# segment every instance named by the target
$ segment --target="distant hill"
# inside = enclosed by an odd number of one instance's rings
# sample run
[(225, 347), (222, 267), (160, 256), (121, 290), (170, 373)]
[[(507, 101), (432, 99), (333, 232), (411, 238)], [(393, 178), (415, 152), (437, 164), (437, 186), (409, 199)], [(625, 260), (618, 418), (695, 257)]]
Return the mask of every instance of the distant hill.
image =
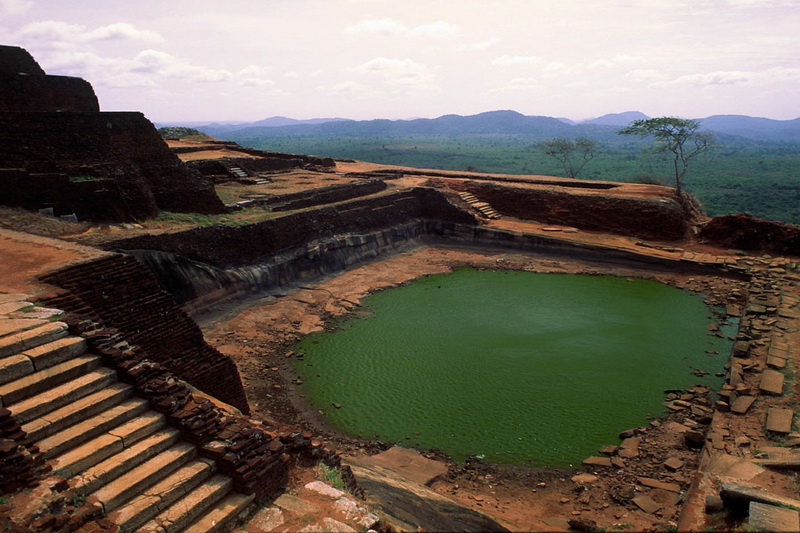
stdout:
[(645, 120), (651, 118), (643, 113), (636, 111), (630, 111), (621, 113), (608, 114), (592, 119), (581, 121), (580, 124), (591, 124), (606, 125), (624, 127), (636, 120)]
[[(467, 116), (451, 114), (432, 119), (395, 120), (381, 119), (359, 121), (339, 118), (330, 118), (299, 120), (278, 116), (250, 123), (198, 125), (194, 127), (212, 136), (244, 143), (261, 138), (293, 136), (339, 136), (348, 137), (381, 136), (390, 137), (444, 135), (489, 135), (493, 134), (520, 135), (543, 139), (557, 137), (575, 138), (584, 136), (601, 141), (619, 139), (617, 131), (634, 120), (647, 119), (647, 115), (638, 111), (614, 113), (576, 123), (568, 119), (526, 115), (510, 110), (498, 110)], [(726, 143), (735, 140), (733, 136), (751, 141), (770, 142), (780, 141), (789, 142), (800, 141), (800, 118), (785, 121), (736, 115), (715, 115), (700, 120), (704, 129), (719, 133)]]
[(767, 141), (800, 141), (800, 118), (789, 120), (777, 120), (739, 115), (714, 115), (701, 120), (702, 127), (707, 130), (734, 135), (754, 140)]
[(348, 121), (347, 119), (337, 118), (320, 118), (300, 120), (281, 116), (274, 116), (259, 121), (244, 123), (216, 123), (199, 126), (195, 126), (212, 135), (216, 135), (227, 132), (233, 131), (237, 131), (248, 128), (258, 128), (262, 127), (266, 128), (291, 126), (314, 125), (330, 122), (343, 121)]

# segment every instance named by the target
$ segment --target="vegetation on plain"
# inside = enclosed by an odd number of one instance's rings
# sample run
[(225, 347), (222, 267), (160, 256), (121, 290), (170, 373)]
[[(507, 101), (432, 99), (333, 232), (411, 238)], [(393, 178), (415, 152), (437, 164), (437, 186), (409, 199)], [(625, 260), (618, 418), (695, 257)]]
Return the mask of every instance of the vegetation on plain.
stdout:
[[(259, 149), (308, 154), (345, 159), (356, 159), (378, 163), (437, 169), (460, 170), (470, 169), (481, 172), (519, 174), (563, 175), (563, 168), (556, 160), (535, 149), (536, 145), (551, 138), (519, 134), (442, 135), (391, 136), (387, 135), (363, 136), (321, 135), (257, 136), (238, 136), (232, 140)], [(800, 224), (800, 141), (757, 141), (738, 137), (719, 135), (716, 150), (692, 163), (692, 171), (683, 179), (683, 188), (700, 200), (708, 214), (713, 216), (744, 212), (762, 218)], [(601, 140), (594, 157), (582, 172), (581, 178), (624, 182), (669, 183), (674, 177), (674, 162), (663, 153), (643, 152), (649, 141), (614, 134)]]
[(577, 178), (580, 173), (587, 164), (594, 158), (599, 142), (585, 137), (580, 137), (576, 139), (571, 139), (559, 137), (541, 143), (537, 146), (544, 154), (553, 158), (560, 162), (562, 166), (566, 177)]
[(673, 162), (676, 195), (681, 196), (683, 179), (688, 171), (690, 161), (697, 156), (708, 153), (716, 145), (712, 133), (699, 131), (701, 126), (700, 121), (673, 117), (660, 117), (657, 118), (637, 120), (618, 132), (622, 135), (634, 135), (654, 140), (656, 144), (651, 148), (658, 153), (671, 154)]

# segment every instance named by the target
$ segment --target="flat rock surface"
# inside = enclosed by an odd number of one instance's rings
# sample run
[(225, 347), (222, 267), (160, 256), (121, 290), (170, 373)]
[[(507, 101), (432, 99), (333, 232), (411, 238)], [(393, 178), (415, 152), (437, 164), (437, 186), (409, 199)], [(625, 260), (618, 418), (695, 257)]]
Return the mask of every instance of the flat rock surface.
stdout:
[(463, 507), (454, 501), (420, 485), (400, 480), (393, 472), (379, 466), (363, 467), (350, 463), (351, 467), (358, 483), (365, 491), (367, 502), (373, 508), (390, 517), (393, 526), (404, 531), (509, 531), (490, 518), (473, 510)]
[(730, 410), (734, 413), (739, 414), (745, 414), (750, 408), (753, 404), (756, 398), (753, 396), (746, 395), (737, 397), (731, 406)]
[(425, 458), (419, 451), (399, 446), (395, 446), (386, 451), (369, 457), (361, 457), (352, 460), (362, 466), (379, 466), (392, 471), (403, 478), (411, 482), (426, 485), (430, 483), (438, 477), (447, 473), (448, 468), (445, 463)]
[(749, 525), (757, 531), (788, 532), (795, 532), (800, 531), (800, 516), (796, 510), (755, 502), (751, 502), (749, 508), (749, 516), (748, 521)]
[(759, 385), (759, 389), (764, 392), (778, 395), (783, 393), (784, 375), (776, 370), (768, 369), (763, 372), (761, 381)]
[(773, 432), (787, 434), (791, 432), (794, 412), (790, 409), (778, 408), (770, 408), (767, 414), (766, 429)]

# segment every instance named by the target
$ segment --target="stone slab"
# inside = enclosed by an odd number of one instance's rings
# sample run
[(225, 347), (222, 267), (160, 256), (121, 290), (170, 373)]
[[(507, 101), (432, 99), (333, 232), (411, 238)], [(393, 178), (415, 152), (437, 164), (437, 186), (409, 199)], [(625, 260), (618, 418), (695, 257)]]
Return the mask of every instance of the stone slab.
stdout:
[(5, 315), (13, 313), (24, 309), (28, 307), (32, 307), (34, 305), (30, 302), (22, 301), (12, 302), (0, 303), (0, 314)]
[(764, 392), (771, 394), (779, 395), (783, 393), (783, 387), (785, 378), (783, 374), (775, 370), (768, 369), (763, 372), (761, 381), (759, 385), (759, 389)]
[(445, 463), (426, 458), (419, 451), (398, 446), (394, 446), (388, 450), (379, 454), (354, 460), (357, 464), (368, 467), (377, 466), (391, 470), (406, 480), (423, 485), (428, 485), (437, 478), (447, 473), (448, 468)]
[(676, 457), (670, 457), (663, 463), (666, 469), (674, 472), (680, 469), (684, 466), (685, 462)]
[(707, 473), (745, 481), (752, 479), (765, 471), (765, 469), (747, 460), (742, 459), (723, 452), (716, 452), (711, 457), (705, 469)]
[(785, 368), (787, 361), (787, 359), (773, 355), (769, 355), (766, 362), (769, 367), (777, 369)]
[(647, 496), (643, 495), (639, 495), (632, 499), (633, 503), (643, 511), (649, 514), (652, 514), (658, 511), (661, 507), (659, 504)]
[(284, 524), (283, 512), (277, 505), (260, 510), (244, 527), (248, 533), (255, 533), (270, 532), (276, 529), (280, 526)]
[(23, 294), (5, 293), (0, 293), (0, 303), (12, 302), (23, 301), (27, 299), (28, 295)]
[(724, 482), (722, 486), (720, 494), (724, 500), (755, 502), (784, 507), (789, 508), (800, 509), (800, 500), (789, 498), (774, 494), (764, 489), (733, 482)]
[(757, 531), (784, 532), (795, 532), (800, 531), (800, 514), (795, 510), (757, 502), (751, 502), (749, 508), (748, 524)]
[(46, 321), (42, 319), (20, 319), (0, 318), (0, 337), (12, 334), (44, 324)]
[(731, 412), (738, 414), (745, 414), (750, 408), (753, 404), (756, 398), (753, 396), (744, 395), (736, 398), (730, 408)]
[(662, 482), (658, 480), (652, 478), (642, 477), (637, 477), (638, 481), (643, 485), (650, 488), (665, 490), (670, 492), (679, 493), (681, 489), (677, 483)]
[(591, 466), (612, 467), (613, 465), (611, 459), (608, 457), (600, 457), (594, 456), (583, 460), (582, 464), (586, 466)]
[(636, 458), (639, 454), (639, 448), (641, 441), (641, 437), (631, 437), (623, 440), (620, 444), (617, 453), (620, 457), (627, 458)]
[(278, 507), (286, 511), (299, 515), (306, 515), (319, 512), (319, 507), (314, 504), (300, 498), (299, 497), (284, 493), (275, 500), (274, 504)]
[(778, 408), (770, 408), (767, 413), (766, 428), (769, 431), (785, 434), (789, 434), (791, 431), (794, 412), (790, 409)]
[(344, 494), (342, 491), (335, 488), (321, 481), (315, 481), (309, 483), (305, 485), (305, 489), (309, 490), (328, 497), (334, 499), (341, 498)]

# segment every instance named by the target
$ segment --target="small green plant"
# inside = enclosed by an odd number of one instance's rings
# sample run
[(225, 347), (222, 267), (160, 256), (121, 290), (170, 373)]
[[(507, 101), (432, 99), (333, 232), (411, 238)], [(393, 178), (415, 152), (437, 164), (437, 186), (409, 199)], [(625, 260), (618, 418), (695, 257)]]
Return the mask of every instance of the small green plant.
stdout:
[(83, 506), (86, 502), (87, 501), (85, 496), (81, 494), (74, 494), (72, 500), (72, 506), (76, 508)]
[(330, 467), (321, 462), (318, 466), (319, 473), (323, 480), (335, 488), (340, 490), (344, 490), (345, 486), (340, 468)]
[(75, 183), (94, 181), (101, 179), (93, 176), (83, 175), (79, 176), (73, 176), (69, 177), (70, 182)]

